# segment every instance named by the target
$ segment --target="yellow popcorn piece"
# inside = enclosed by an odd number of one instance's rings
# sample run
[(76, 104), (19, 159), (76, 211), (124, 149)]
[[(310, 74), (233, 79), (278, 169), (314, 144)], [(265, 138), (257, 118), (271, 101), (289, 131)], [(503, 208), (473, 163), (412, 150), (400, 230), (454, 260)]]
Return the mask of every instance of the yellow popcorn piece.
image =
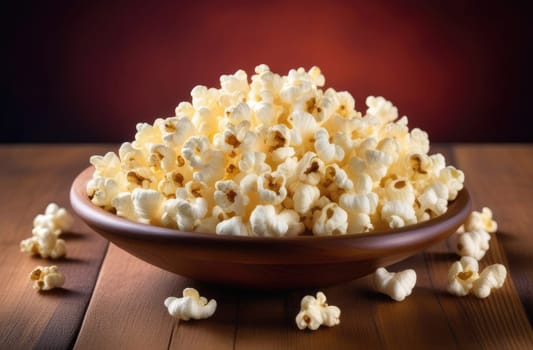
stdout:
[(477, 260), (472, 257), (466, 256), (452, 264), (448, 273), (448, 285), (447, 289), (449, 293), (459, 296), (466, 296), (470, 291), (474, 283), (479, 277)]
[(319, 291), (315, 297), (308, 295), (303, 297), (300, 304), (301, 308), (295, 319), (296, 324), (299, 329), (302, 330), (307, 328), (311, 330), (317, 330), (322, 325), (330, 327), (340, 324), (340, 317), (341, 311), (337, 306), (329, 305), (328, 306), (326, 297), (324, 293)]
[(217, 303), (215, 299), (207, 300), (206, 298), (201, 296), (197, 290), (193, 288), (185, 288), (182, 293), (182, 298), (171, 297), (165, 298), (164, 304), (170, 315), (181, 320), (187, 321), (191, 319), (205, 319), (211, 317), (217, 309)]
[(53, 265), (51, 266), (39, 266), (34, 269), (29, 276), (31, 281), (33, 281), (33, 288), (39, 291), (47, 291), (56, 288), (62, 287), (65, 281), (64, 277), (59, 270), (57, 266)]

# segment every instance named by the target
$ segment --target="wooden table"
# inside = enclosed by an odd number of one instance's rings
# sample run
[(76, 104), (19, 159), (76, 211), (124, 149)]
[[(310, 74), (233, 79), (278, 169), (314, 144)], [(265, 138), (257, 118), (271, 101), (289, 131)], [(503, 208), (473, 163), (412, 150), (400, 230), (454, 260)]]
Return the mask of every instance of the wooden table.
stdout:
[[(504, 287), (483, 301), (471, 296), (459, 298), (446, 293), (447, 269), (456, 259), (450, 239), (389, 268), (394, 271), (414, 267), (419, 278), (413, 293), (406, 301), (398, 303), (372, 291), (368, 277), (324, 289), (330, 303), (341, 308), (341, 325), (331, 328), (322, 328), (314, 332), (297, 330), (294, 321), (301, 297), (317, 290), (297, 290), (286, 292), (249, 292), (204, 285), (161, 270), (131, 256), (103, 239), (78, 219), (71, 233), (64, 234), (68, 249), (68, 258), (55, 262), (66, 275), (65, 288), (47, 293), (39, 293), (32, 289), (28, 276), (35, 266), (52, 262), (19, 253), (19, 241), (31, 235), (33, 217), (53, 201), (70, 209), (68, 194), (71, 181), (88, 163), (89, 156), (117, 148), (111, 145), (0, 145), (1, 240), (0, 271), (3, 281), (0, 285), (0, 349), (66, 349), (279, 349), (397, 349), (406, 348), (437, 349), (533, 349), (533, 144), (459, 144), (433, 146), (431, 152), (444, 152), (449, 162), (464, 170), (475, 210), (485, 206), (492, 208), (499, 225), (499, 231), (490, 242), (491, 249), (480, 263), (481, 267), (494, 263), (504, 263), (510, 273)], [(186, 286), (195, 286), (205, 297), (218, 299), (219, 307), (213, 318), (200, 321), (177, 321), (169, 316), (163, 302), (167, 296), (179, 296)]]

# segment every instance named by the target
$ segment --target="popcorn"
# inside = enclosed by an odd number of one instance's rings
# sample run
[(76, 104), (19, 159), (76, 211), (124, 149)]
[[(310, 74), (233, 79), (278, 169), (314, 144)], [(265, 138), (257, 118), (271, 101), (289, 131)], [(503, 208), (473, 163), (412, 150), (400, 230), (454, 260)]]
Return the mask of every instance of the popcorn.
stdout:
[(469, 256), (474, 258), (478, 261), (482, 259), (489, 248), (489, 241), (491, 237), (486, 231), (478, 231), (466, 232), (458, 234), (457, 239), (456, 253), (461, 256)]
[(39, 227), (43, 226), (51, 228), (53, 230), (57, 230), (58, 233), (65, 231), (69, 231), (71, 229), (74, 220), (70, 214), (65, 209), (60, 207), (55, 203), (50, 203), (46, 208), (44, 214), (39, 214), (34, 218), (33, 225), (35, 227)]
[(293, 202), (293, 206), (296, 211), (300, 214), (304, 214), (308, 212), (319, 198), (320, 196), (320, 191), (318, 187), (300, 182), (292, 182), (290, 189), (293, 194), (292, 198)]
[(489, 296), (492, 289), (496, 289), (502, 287), (506, 279), (507, 273), (505, 266), (498, 264), (494, 264), (487, 267), (480, 273), (479, 277), (473, 284), (471, 290), (476, 297), (481, 298), (485, 298)]
[(217, 224), (215, 230), (217, 235), (225, 235), (246, 236), (250, 236), (250, 228), (242, 221), (242, 217), (238, 216), (235, 216), (228, 219), (222, 221)]
[(379, 292), (387, 295), (396, 301), (403, 301), (406, 297), (410, 295), (416, 283), (416, 273), (413, 269), (408, 269), (397, 273), (389, 272), (384, 268), (380, 266), (375, 272), (373, 276), (373, 282), (375, 289)]
[(447, 289), (449, 293), (459, 296), (464, 296), (468, 294), (472, 288), (475, 281), (479, 278), (478, 269), (478, 264), (477, 260), (473, 258), (468, 256), (464, 256), (458, 261), (451, 265), (448, 274), (448, 285)]
[(20, 242), (20, 251), (39, 255), (44, 258), (49, 258), (56, 259), (66, 256), (66, 248), (65, 241), (57, 237), (63, 232), (71, 229), (73, 222), (72, 216), (63, 208), (52, 202), (47, 206), (44, 214), (39, 214), (35, 217), (33, 222), (32, 237), (31, 237)]
[(304, 225), (298, 221), (299, 216), (294, 210), (286, 209), (278, 213), (273, 205), (258, 205), (253, 211), (250, 216), (250, 222), (253, 233), (259, 236), (270, 236), (274, 237), (287, 236), (293, 236), (302, 233), (304, 229)]
[(49, 227), (42, 227), (38, 226), (33, 229), (33, 236), (20, 242), (20, 251), (39, 255), (44, 258), (48, 258), (57, 259), (66, 256), (66, 249), (65, 240), (58, 238), (59, 230), (50, 229)]
[(497, 222), (493, 220), (493, 216), (492, 212), (490, 208), (484, 207), (481, 212), (474, 211), (470, 214), (465, 223), (464, 227), (466, 231), (485, 231), (489, 233), (493, 233), (497, 231), (498, 227)]
[(141, 189), (137, 188), (132, 191), (131, 198), (132, 206), (138, 221), (149, 224), (158, 224), (163, 213), (164, 196), (160, 192), (149, 189)]
[(355, 109), (355, 100), (349, 92), (323, 87), (326, 79), (318, 67), (292, 69), (284, 76), (272, 72), (267, 65), (258, 65), (250, 78), (243, 70), (221, 76), (219, 89), (198, 85), (191, 90), (191, 102), (182, 102), (176, 107), (174, 116), (156, 119), (153, 123), (138, 123), (133, 141), (123, 143), (116, 154), (112, 152), (89, 158), (96, 170), (87, 185), (87, 193), (94, 204), (131, 220), (183, 230), (228, 234), (271, 236), (289, 236), (299, 234), (325, 235), (366, 232), (387, 227), (395, 228), (427, 220), (446, 212), (449, 200), (454, 200), (463, 186), (464, 173), (447, 164), (441, 154), (429, 155), (428, 133), (416, 128), (409, 130), (407, 117), (399, 118), (397, 107), (381, 96), (368, 96), (364, 115)]
[(308, 328), (311, 330), (317, 330), (322, 325), (332, 327), (340, 323), (340, 309), (336, 306), (328, 305), (326, 302), (326, 297), (323, 292), (317, 292), (316, 297), (308, 295), (302, 298), (301, 303), (301, 308), (295, 319), (297, 327), (301, 330)]
[(419, 204), (419, 212), (429, 212), (436, 215), (440, 215), (446, 212), (447, 208), (449, 192), (447, 187), (439, 182), (434, 182), (428, 186), (421, 195), (416, 198)]
[(464, 177), (464, 173), (452, 166), (449, 166), (441, 170), (439, 177), (440, 182), (446, 185), (449, 194), (447, 200), (454, 200), (457, 196), (458, 192), (463, 188)]
[(387, 222), (390, 228), (399, 228), (408, 225), (416, 223), (417, 219), (413, 207), (407, 203), (400, 200), (394, 200), (392, 201), (388, 201), (384, 203), (381, 212), (381, 216), (383, 220)]
[(487, 267), (480, 273), (478, 273), (478, 261), (472, 257), (464, 256), (461, 260), (454, 263), (450, 268), (448, 276), (448, 292), (458, 296), (464, 296), (472, 292), (477, 298), (485, 298), (489, 296), (492, 289), (501, 288), (505, 281), (507, 274), (505, 266), (498, 264), (494, 264)]
[(344, 150), (340, 146), (330, 143), (329, 139), (329, 135), (326, 129), (320, 127), (315, 133), (315, 140), (314, 147), (318, 157), (325, 163), (329, 163), (333, 161), (341, 161), (344, 157)]
[(64, 277), (59, 270), (57, 266), (53, 265), (51, 266), (39, 266), (34, 269), (29, 276), (31, 281), (33, 281), (33, 288), (39, 291), (47, 291), (56, 288), (62, 287), (65, 281)]
[(314, 235), (320, 236), (331, 235), (344, 235), (347, 231), (348, 221), (347, 223), (348, 215), (345, 210), (340, 207), (335, 203), (329, 203), (320, 210), (313, 213), (313, 227), (312, 231)]
[(272, 173), (264, 173), (257, 177), (257, 188), (259, 196), (261, 203), (267, 204), (271, 204), (275, 205), (279, 204), (286, 198), (287, 194), (287, 190), (285, 186), (286, 179), (283, 175), (279, 173), (274, 172)]
[(208, 300), (204, 297), (201, 297), (198, 291), (193, 288), (185, 288), (182, 293), (183, 297), (179, 298), (173, 297), (169, 297), (165, 299), (164, 304), (167, 308), (170, 315), (181, 320), (187, 321), (191, 319), (205, 319), (211, 317), (217, 309), (217, 303), (215, 299)]
[(112, 179), (108, 178), (100, 177), (94, 177), (88, 181), (86, 189), (87, 193), (93, 204), (103, 207), (107, 209), (112, 207), (111, 203), (114, 198), (120, 193), (120, 189), (116, 181)]
[(215, 183), (215, 189), (214, 197), (216, 205), (221, 208), (224, 212), (229, 213), (234, 213), (237, 215), (243, 215), (245, 207), (249, 200), (249, 198), (241, 193), (241, 190), (239, 184), (232, 180), (227, 180), (225, 181), (219, 181)]

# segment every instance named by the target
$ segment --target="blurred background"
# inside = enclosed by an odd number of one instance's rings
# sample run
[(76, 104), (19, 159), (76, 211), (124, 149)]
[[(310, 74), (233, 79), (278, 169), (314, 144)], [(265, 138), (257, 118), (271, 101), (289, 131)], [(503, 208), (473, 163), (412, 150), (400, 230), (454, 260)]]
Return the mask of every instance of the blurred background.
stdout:
[(531, 88), (532, 36), (530, 12), (522, 5), (492, 1), (290, 1), (113, 1), (28, 1), (2, 6), (3, 66), (0, 142), (119, 142), (133, 139), (136, 123), (173, 115), (175, 106), (181, 101), (190, 99), (190, 91), (196, 84), (219, 87), (219, 76), (242, 68), (251, 76), (256, 65), (266, 63), (276, 72), (286, 74), (290, 68), (319, 66), (326, 77), (326, 87), (350, 91), (356, 100), (356, 109), (364, 111), (366, 95), (381, 95), (392, 101), (403, 115), (409, 116), (410, 127), (419, 127), (429, 132), (431, 141), (533, 141), (530, 118)]

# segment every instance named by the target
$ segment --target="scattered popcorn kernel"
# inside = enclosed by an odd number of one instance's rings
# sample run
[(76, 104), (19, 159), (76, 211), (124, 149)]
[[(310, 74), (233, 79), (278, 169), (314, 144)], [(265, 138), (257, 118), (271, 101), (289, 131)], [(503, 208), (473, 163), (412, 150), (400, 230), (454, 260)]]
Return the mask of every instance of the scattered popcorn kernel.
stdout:
[(416, 273), (413, 269), (408, 269), (397, 273), (389, 272), (384, 268), (380, 266), (375, 272), (373, 276), (373, 282), (375, 289), (379, 292), (387, 295), (397, 301), (403, 301), (406, 297), (410, 295), (416, 283)]
[(205, 297), (201, 297), (198, 291), (193, 288), (185, 288), (183, 291), (183, 297), (179, 298), (173, 297), (169, 297), (165, 299), (164, 304), (167, 308), (170, 315), (184, 321), (192, 319), (205, 319), (211, 317), (216, 310), (217, 306), (216, 300), (212, 299), (208, 302)]
[(57, 259), (66, 256), (66, 249), (65, 240), (58, 238), (58, 230), (51, 230), (50, 228), (38, 226), (34, 228), (32, 237), (31, 237), (20, 242), (20, 251), (38, 255), (44, 258)]
[(474, 295), (479, 298), (485, 298), (489, 296), (492, 289), (496, 289), (502, 287), (506, 279), (507, 273), (505, 266), (498, 264), (494, 264), (487, 267), (479, 274), (479, 278), (473, 283), (471, 290)]
[(493, 220), (493, 216), (492, 212), (490, 208), (484, 207), (481, 212), (474, 211), (470, 214), (465, 223), (464, 227), (466, 231), (484, 231), (489, 233), (493, 233), (497, 231), (498, 227), (497, 222)]
[(39, 291), (46, 291), (63, 286), (65, 279), (64, 277), (55, 265), (50, 266), (39, 266), (34, 269), (29, 276), (31, 281), (33, 281), (33, 288)]
[(322, 325), (330, 327), (340, 324), (340, 315), (341, 311), (338, 307), (329, 305), (326, 302), (326, 296), (321, 292), (317, 292), (316, 297), (308, 295), (302, 298), (301, 303), (301, 308), (295, 319), (297, 327), (301, 330), (308, 328), (311, 330), (317, 330)]
[(447, 289), (449, 293), (459, 296), (466, 296), (470, 291), (475, 281), (479, 278), (478, 267), (478, 262), (475, 258), (467, 256), (463, 256), (460, 261), (453, 263), (448, 272), (448, 285)]
[(461, 256), (469, 256), (474, 258), (478, 261), (482, 259), (489, 248), (489, 240), (491, 239), (490, 234), (484, 231), (466, 231), (468, 232), (458, 233), (457, 236), (457, 240), (456, 253)]
[(65, 209), (60, 207), (55, 203), (50, 203), (47, 207), (44, 214), (38, 214), (35, 218), (33, 222), (33, 226), (36, 227), (44, 226), (49, 227), (53, 230), (58, 230), (57, 233), (59, 233), (70, 230), (74, 221), (71, 215)]

